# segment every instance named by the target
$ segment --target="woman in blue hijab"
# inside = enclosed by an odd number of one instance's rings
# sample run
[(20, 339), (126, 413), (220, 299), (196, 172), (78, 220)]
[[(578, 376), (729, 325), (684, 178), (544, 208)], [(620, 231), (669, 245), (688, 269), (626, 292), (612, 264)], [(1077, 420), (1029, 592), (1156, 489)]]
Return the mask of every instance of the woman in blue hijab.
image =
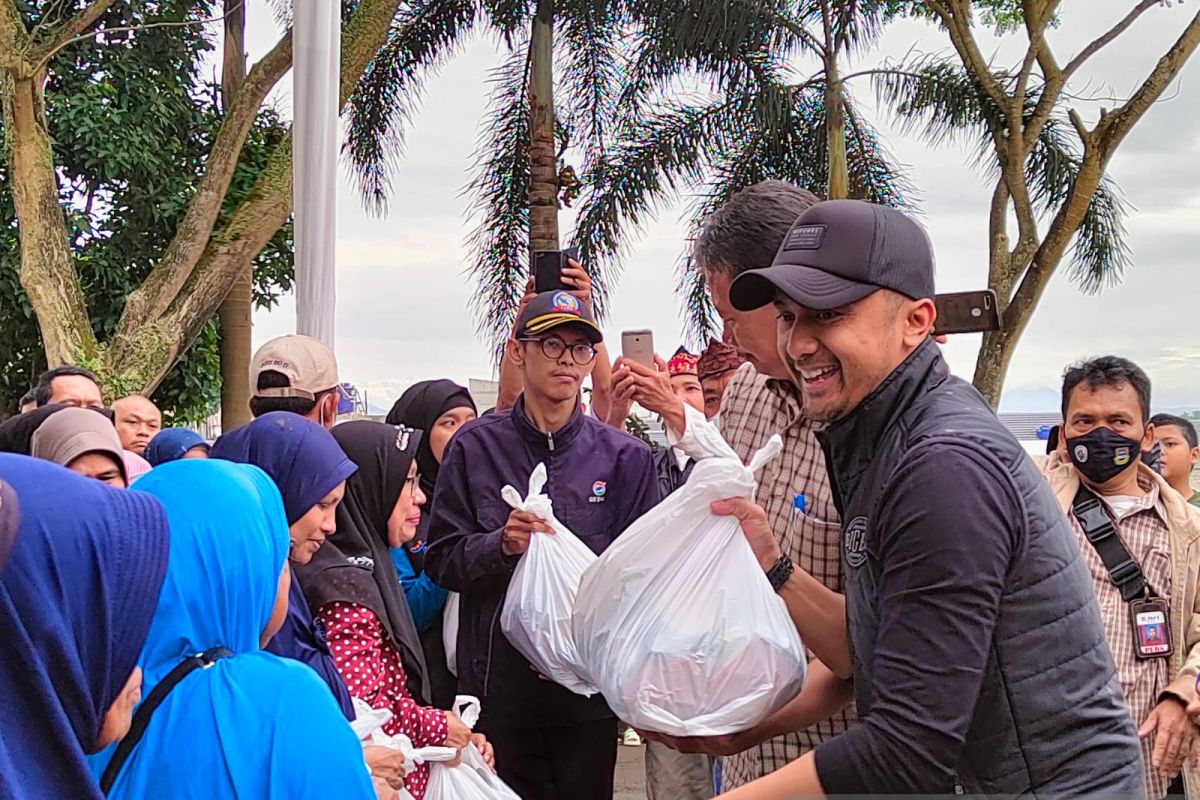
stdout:
[(198, 653), (212, 654), (209, 666), (189, 672), (162, 699), (114, 779), (109, 800), (164, 798), (267, 800), (305, 798), (344, 798), (370, 800), (376, 797), (360, 745), (321, 680), (304, 665), (260, 651), (260, 637), (270, 630), (277, 599), (283, 590), (288, 544), (287, 527), (279, 493), (268, 477), (256, 468), (211, 460), (180, 460), (152, 470), (132, 490), (159, 499), (169, 519), (171, 549), (166, 578), (141, 659), (148, 694), (187, 658)]
[(210, 445), (197, 433), (187, 428), (166, 428), (156, 434), (145, 448), (144, 457), (152, 467), (184, 458), (208, 458)]
[[(282, 496), (290, 540), (289, 559), (292, 564), (307, 564), (325, 540), (336, 528), (335, 511), (344, 494), (346, 479), (357, 470), (329, 432), (322, 427), (296, 414), (272, 411), (220, 437), (211, 450), (211, 458), (255, 465), (267, 473)], [(315, 625), (301, 587), (292, 573), (287, 615), (283, 626), (265, 648), (270, 652), (307, 663), (325, 681), (348, 720), (355, 719), (352, 701), (332, 658), (322, 629)]]
[(19, 509), (20, 517), (9, 558), (0, 572), (0, 798), (102, 798), (84, 757), (125, 735), (142, 685), (136, 661), (148, 634), (168, 563), (168, 522), (160, 504), (149, 496), (110, 488), (46, 461), (8, 454), (0, 455), (0, 480), (13, 494), (2, 494), (3, 509)]

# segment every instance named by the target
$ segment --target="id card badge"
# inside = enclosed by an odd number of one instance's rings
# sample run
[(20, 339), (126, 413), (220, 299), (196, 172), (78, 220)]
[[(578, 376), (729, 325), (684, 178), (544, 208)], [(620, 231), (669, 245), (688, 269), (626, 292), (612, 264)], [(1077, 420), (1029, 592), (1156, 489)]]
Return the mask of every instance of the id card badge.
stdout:
[(1147, 599), (1132, 601), (1130, 605), (1131, 620), (1133, 627), (1135, 651), (1137, 656), (1142, 659), (1160, 658), (1169, 657), (1173, 651), (1169, 625), (1169, 604), (1166, 599), (1152, 597)]

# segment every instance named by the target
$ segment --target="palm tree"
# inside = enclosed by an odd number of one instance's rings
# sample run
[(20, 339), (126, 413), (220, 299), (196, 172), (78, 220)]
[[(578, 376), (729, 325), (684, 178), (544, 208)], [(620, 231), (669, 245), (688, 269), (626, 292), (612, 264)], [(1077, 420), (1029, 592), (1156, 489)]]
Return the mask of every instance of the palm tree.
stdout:
[[(500, 34), (511, 54), (495, 71), (491, 105), (470, 190), (481, 221), (473, 236), (473, 273), (481, 288), (474, 303), (481, 332), (498, 350), (508, 334), (533, 249), (559, 249), (558, 208), (562, 179), (575, 174), (562, 159), (569, 152), (577, 156), (586, 198), (573, 239), (594, 280), (598, 312), (602, 314), (629, 234), (656, 205), (678, 191), (702, 186), (705, 196), (697, 210), (702, 216), (742, 186), (775, 176), (818, 190), (903, 204), (908, 186), (879, 144), (871, 127), (856, 110), (835, 65), (849, 51), (868, 42), (886, 18), (885, 3), (859, 0), (514, 0), (418, 0), (398, 19), (385, 50), (364, 76), (350, 104), (348, 151), (369, 208), (385, 208), (391, 168), (402, 149), (404, 124), (411, 118), (424, 79), (479, 29)], [(817, 77), (798, 83), (788, 81), (787, 59), (802, 53), (817, 53), (824, 67)], [(696, 334), (711, 329), (706, 297), (688, 282)], [(673, 100), (682, 83), (702, 86), (707, 102), (690, 105)]]
[[(656, 36), (639, 53), (630, 87), (621, 107), (635, 109), (623, 118), (615, 143), (587, 176), (593, 190), (579, 220), (574, 240), (593, 267), (612, 273), (630, 230), (638, 227), (663, 200), (698, 191), (693, 208), (693, 228), (741, 189), (770, 177), (789, 181), (832, 199), (854, 197), (894, 206), (912, 206), (912, 190), (904, 175), (881, 144), (874, 129), (854, 105), (847, 81), (876, 71), (841, 75), (840, 62), (850, 53), (867, 48), (897, 11), (896, 4), (871, 0), (803, 0), (772, 12), (759, 38), (749, 37), (735, 44), (704, 36), (704, 29), (665, 15), (651, 30)], [(684, 256), (680, 287), (691, 338), (699, 343), (716, 334), (713, 311), (702, 277)], [(706, 103), (680, 103), (672, 98), (681, 73), (704, 84), (710, 93)], [(820, 70), (803, 81), (792, 81), (788, 62), (798, 54), (818, 59)], [(643, 58), (650, 61), (649, 79), (641, 80)], [(659, 55), (665, 51), (674, 63)]]

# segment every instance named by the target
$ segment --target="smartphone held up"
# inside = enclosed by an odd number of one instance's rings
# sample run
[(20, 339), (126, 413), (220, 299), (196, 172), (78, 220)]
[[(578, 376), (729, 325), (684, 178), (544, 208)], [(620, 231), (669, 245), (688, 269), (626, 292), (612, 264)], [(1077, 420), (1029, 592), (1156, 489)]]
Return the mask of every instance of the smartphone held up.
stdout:
[(575, 287), (564, 283), (562, 273), (568, 267), (567, 261), (578, 261), (578, 248), (573, 247), (563, 250), (541, 250), (533, 252), (533, 267), (535, 291), (539, 293), (574, 289)]

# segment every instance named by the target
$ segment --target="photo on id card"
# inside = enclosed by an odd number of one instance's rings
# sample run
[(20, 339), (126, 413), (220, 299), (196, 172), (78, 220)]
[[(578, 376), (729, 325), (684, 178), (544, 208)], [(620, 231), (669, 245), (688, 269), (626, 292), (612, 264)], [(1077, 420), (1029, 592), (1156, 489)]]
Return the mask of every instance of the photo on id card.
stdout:
[(1169, 652), (1170, 646), (1166, 632), (1166, 621), (1165, 614), (1160, 610), (1147, 610), (1135, 613), (1135, 628), (1139, 653), (1145, 656), (1161, 655)]

